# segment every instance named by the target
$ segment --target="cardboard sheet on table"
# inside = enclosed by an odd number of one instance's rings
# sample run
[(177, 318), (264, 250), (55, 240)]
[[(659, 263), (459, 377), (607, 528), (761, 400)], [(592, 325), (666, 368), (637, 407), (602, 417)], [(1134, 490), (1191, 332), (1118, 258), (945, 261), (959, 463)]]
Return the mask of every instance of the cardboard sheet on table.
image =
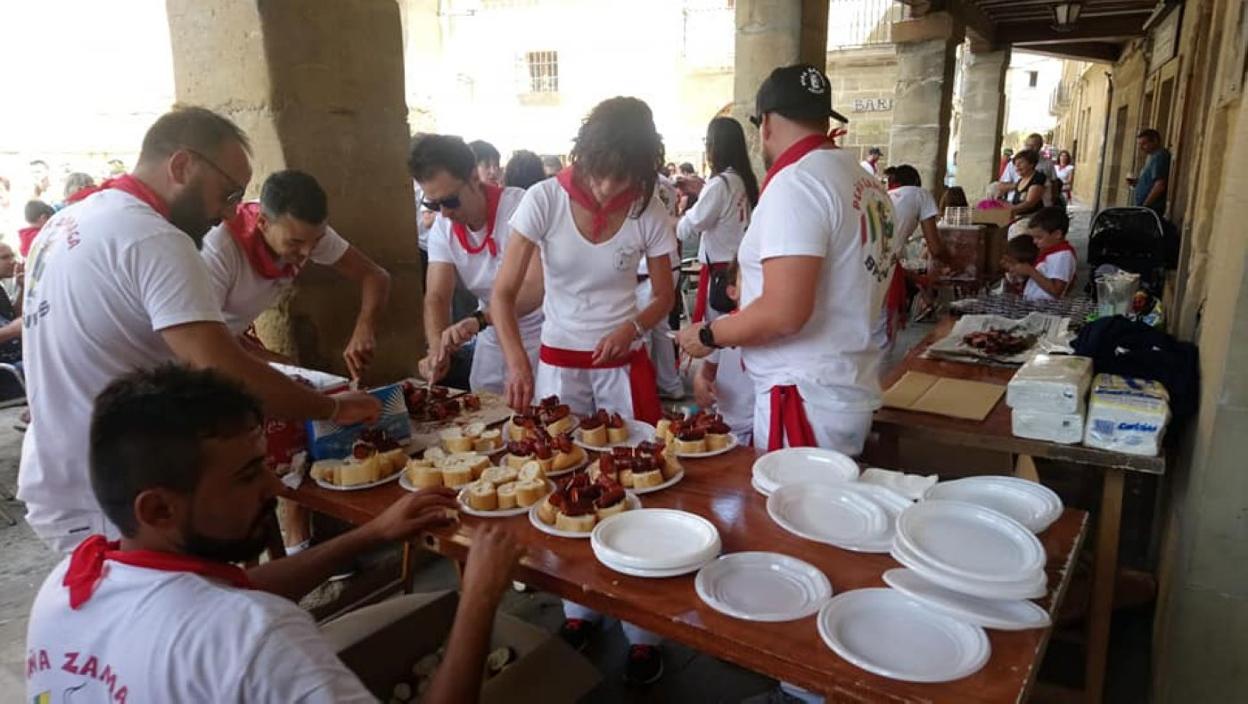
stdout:
[(888, 407), (937, 414), (963, 419), (980, 421), (984, 420), (1004, 395), (1006, 387), (1002, 385), (973, 381), (946, 378), (918, 372), (909, 371), (883, 394), (883, 404)]
[(412, 421), (412, 435), (408, 448), (412, 453), (428, 447), (440, 445), (440, 431), (451, 426), (463, 426), (475, 422), (480, 422), (488, 426), (494, 426), (510, 418), (512, 413), (504, 397), (488, 392), (480, 392), (476, 394), (481, 402), (481, 408), (477, 411), (464, 413), (445, 421), (430, 421), (420, 422)]

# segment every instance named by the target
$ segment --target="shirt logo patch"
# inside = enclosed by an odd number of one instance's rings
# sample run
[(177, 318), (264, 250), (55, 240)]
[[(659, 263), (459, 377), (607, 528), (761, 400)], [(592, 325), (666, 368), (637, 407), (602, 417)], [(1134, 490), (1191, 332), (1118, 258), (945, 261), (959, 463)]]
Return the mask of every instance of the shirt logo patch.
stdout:
[(614, 261), (614, 266), (617, 271), (635, 271), (639, 264), (641, 253), (637, 248), (628, 246), (622, 246), (616, 250)]

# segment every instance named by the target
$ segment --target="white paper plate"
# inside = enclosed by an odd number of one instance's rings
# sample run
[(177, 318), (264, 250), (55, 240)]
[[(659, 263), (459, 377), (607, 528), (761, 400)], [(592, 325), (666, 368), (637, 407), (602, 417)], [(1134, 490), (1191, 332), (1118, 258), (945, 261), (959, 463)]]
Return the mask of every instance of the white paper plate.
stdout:
[(856, 480), (859, 474), (859, 466), (849, 457), (833, 450), (803, 447), (782, 449), (768, 453), (758, 458), (753, 465), (752, 474), (757, 484), (768, 492), (773, 492), (782, 485), (797, 483), (822, 483), (833, 484)]
[(765, 497), (769, 497), (771, 495), (772, 491), (760, 484), (756, 478), (751, 478), (751, 485), (757, 492), (761, 494)]
[(979, 476), (938, 483), (927, 490), (924, 495), (925, 499), (962, 501), (990, 508), (1006, 515), (1022, 524), (1034, 533), (1041, 533), (1061, 515), (1063, 508), (1062, 500), (1051, 490), (1038, 483), (1014, 477), (994, 476)]
[(945, 571), (962, 577), (984, 581), (1017, 581), (1041, 575), (1047, 558), (1043, 547), (1037, 538), (1021, 524), (1005, 515), (980, 505), (951, 501), (932, 500), (918, 503), (905, 510), (897, 520), (897, 538), (908, 548), (922, 558)]
[(912, 569), (928, 580), (952, 590), (974, 596), (990, 599), (1028, 599), (1041, 598), (1047, 594), (1047, 576), (1043, 573), (1030, 579), (1012, 582), (989, 582), (965, 579), (944, 571), (919, 557), (895, 540), (889, 554), (901, 564)]
[(719, 533), (713, 524), (696, 514), (670, 509), (639, 509), (612, 516), (598, 523), (591, 534), (591, 544), (596, 554), (615, 565), (642, 570), (665, 570), (689, 567), (694, 564), (701, 565), (718, 555), (721, 545)]
[(776, 523), (790, 532), (807, 539), (837, 546), (861, 544), (881, 537), (887, 529), (888, 523), (887, 515), (881, 507), (858, 492), (833, 484), (801, 483), (785, 485), (773, 492), (767, 501), (768, 513)]
[(819, 633), (826, 644), (841, 657), (864, 670), (889, 678), (912, 682), (943, 682), (957, 680), (977, 672), (988, 660), (992, 649), (983, 629), (957, 620), (927, 607), (920, 602), (892, 589), (872, 588), (845, 592), (831, 599), (820, 611), (817, 621)]
[(913, 504), (910, 500), (894, 491), (881, 486), (859, 482), (848, 482), (837, 486), (857, 492), (876, 504), (885, 512), (887, 522), (884, 532), (875, 538), (854, 544), (840, 545), (844, 549), (857, 552), (874, 553), (888, 553), (892, 545), (895, 532), (896, 522), (901, 512)]
[(639, 495), (649, 494), (669, 488), (682, 480), (685, 474), (682, 468), (677, 474), (658, 485), (652, 487), (642, 488), (630, 488), (629, 491)]
[(699, 571), (709, 561), (700, 561), (687, 566), (668, 569), (647, 569), (631, 567), (612, 562), (606, 559), (595, 550), (595, 555), (603, 565), (615, 571), (626, 575), (645, 578), (667, 578), (680, 576)]
[[(490, 511), (482, 511), (474, 509), (467, 504), (466, 497), (466, 492), (467, 486), (461, 488), (457, 495), (457, 499), (460, 511), (469, 515), (486, 518), (502, 518), (522, 515), (528, 512), (531, 507), (527, 506), (523, 507), (519, 506), (509, 509)], [(547, 494), (554, 490), (553, 482), (547, 481)]]
[(678, 458), (689, 458), (691, 459), (712, 457), (724, 454), (733, 450), (740, 446), (740, 442), (736, 435), (730, 433), (730, 442), (728, 446), (717, 450), (690, 453), (677, 451), (676, 453)]
[(751, 621), (776, 622), (800, 619), (815, 614), (832, 595), (832, 587), (826, 576), (811, 564), (783, 554), (770, 552), (741, 552), (722, 556), (701, 569), (695, 581), (695, 588), (700, 598), (710, 607), (727, 615)]
[(635, 419), (625, 419), (629, 432), (628, 439), (620, 443), (609, 443), (605, 445), (590, 445), (582, 441), (579, 429), (573, 433), (574, 442), (584, 448), (589, 450), (602, 452), (609, 451), (612, 447), (623, 446), (634, 447), (644, 441), (654, 441), (656, 430), (654, 426)]
[[(510, 433), (512, 425), (511, 419), (509, 417), (504, 423), (501, 430), (502, 434), (502, 438), (504, 445), (512, 438)], [(572, 413), (571, 417), (573, 422), (569, 429), (564, 431), (570, 433), (575, 437), (576, 435), (575, 431), (579, 426), (579, 417)]]
[(1001, 630), (1023, 630), (1047, 627), (1051, 622), (1049, 615), (1043, 608), (1031, 601), (1023, 599), (988, 599), (967, 595), (941, 586), (927, 579), (912, 569), (899, 568), (886, 571), (883, 576), (885, 583), (897, 590), (949, 615), (974, 625)]
[(319, 479), (312, 480), (321, 488), (333, 491), (353, 491), (369, 489), (387, 484), (396, 480), (404, 475), (404, 470), (400, 471), (384, 479), (378, 481), (350, 486), (341, 486), (332, 484)]
[[(529, 509), (529, 516), (531, 524), (542, 532), (558, 537), (577, 539), (588, 539), (592, 532), (577, 532), (561, 530), (543, 522), (538, 515), (538, 510), (542, 502), (538, 502)], [(626, 491), (627, 510), (636, 510), (643, 506), (637, 496), (630, 491)]]

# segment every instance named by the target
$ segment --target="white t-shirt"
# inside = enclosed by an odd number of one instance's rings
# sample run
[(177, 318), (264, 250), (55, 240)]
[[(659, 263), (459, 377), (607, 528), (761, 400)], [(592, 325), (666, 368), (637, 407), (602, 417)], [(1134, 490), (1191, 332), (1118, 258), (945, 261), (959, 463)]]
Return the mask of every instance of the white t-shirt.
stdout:
[(423, 205), (423, 190), (413, 178), (414, 197), (416, 209), (417, 223), (418, 245), (421, 250), (427, 251), (428, 247), (427, 243), (430, 231), (432, 226), (426, 227), (424, 223), (423, 215), (426, 211)]
[(877, 174), (876, 167), (870, 161), (864, 160), (859, 162), (860, 166), (871, 175), (876, 176)]
[(865, 174), (849, 153), (839, 149), (822, 149), (811, 152), (773, 177), (755, 210), (738, 255), (742, 281), (741, 307), (746, 308), (763, 293), (763, 260), (787, 256), (811, 256), (823, 259), (812, 315), (798, 333), (757, 346), (742, 348), (746, 367), (760, 392), (803, 379), (827, 390), (822, 405), (848, 411), (870, 410), (879, 406), (878, 366), (881, 354), (872, 337), (892, 270), (888, 263), (896, 231), (891, 201), (877, 179)]
[[(1077, 268), (1077, 258), (1072, 252), (1063, 250), (1049, 254), (1035, 267), (1037, 271), (1048, 278), (1066, 281), (1068, 285), (1073, 282)], [(1029, 278), (1025, 286), (1023, 295), (1025, 299), (1036, 300), (1059, 300), (1041, 288), (1034, 280)]]
[(175, 358), (158, 331), (186, 323), (223, 320), (205, 265), (191, 238), (138, 199), (119, 190), (107, 189), (61, 211), (45, 226), (32, 247), (27, 265), (24, 335), (26, 382), (32, 423), (23, 442), (18, 497), (28, 504), (27, 520), (43, 538), (59, 531), (116, 532), (104, 519), (88, 482), (88, 435), (94, 398), (114, 379), (136, 369), (150, 368)]
[(907, 185), (888, 190), (893, 205), (895, 220), (895, 234), (893, 252), (894, 256), (900, 256), (909, 238), (914, 235), (921, 222), (933, 217), (939, 217), (939, 210), (933, 197), (925, 188)]
[(637, 316), (636, 278), (639, 262), (646, 257), (672, 256), (675, 242), (667, 214), (658, 198), (654, 197), (639, 217), (629, 216), (609, 240), (594, 245), (581, 235), (575, 224), (568, 195), (556, 179), (548, 179), (529, 188), (509, 223), (516, 232), (536, 243), (541, 249), (545, 281), (543, 344), (553, 347), (581, 351), (592, 351), (601, 338)]
[(682, 217), (677, 226), (677, 234), (682, 241), (701, 232), (698, 256), (700, 261), (713, 263), (730, 262), (734, 259), (749, 222), (750, 206), (742, 179), (734, 170), (728, 169), (708, 180), (697, 201)]
[(1069, 165), (1055, 167), (1056, 177), (1062, 181), (1064, 189), (1069, 189), (1071, 185), (1071, 178), (1075, 168), (1074, 164), (1067, 164)]
[[(494, 282), (502, 262), (506, 244), (511, 232), (509, 223), (525, 194), (524, 189), (509, 187), (502, 191), (495, 220), (493, 236), (497, 246), (497, 256), (490, 256), (488, 248), (470, 255), (459, 243), (452, 230), (454, 222), (439, 214), (430, 230), (428, 245), (429, 261), (450, 264), (455, 268), (468, 291), (478, 298), (479, 308), (483, 310), (488, 307)], [(521, 330), (540, 327), (542, 316), (540, 308), (521, 318), (520, 323)], [(481, 245), (486, 235), (486, 227), (476, 231), (469, 231), (468, 238), (473, 247)]]
[[(216, 297), (221, 305), (224, 321), (234, 335), (242, 334), (261, 313), (276, 303), (293, 284), (293, 278), (285, 277), (278, 279), (266, 278), (255, 270), (225, 224), (221, 223), (212, 229), (205, 238), (201, 253), (210, 275)], [(328, 266), (338, 263), (351, 246), (331, 227), (327, 227), (325, 233), (310, 253), (309, 260), (315, 263)]]
[[(1057, 178), (1057, 171), (1054, 162), (1041, 156), (1036, 166), (1036, 171), (1046, 174), (1048, 181)], [(1000, 180), (1002, 183), (1016, 183), (1021, 180), (1015, 168), (1012, 158), (1007, 164)]]
[(191, 573), (156, 570), (107, 560), (104, 574), (90, 598), (77, 609), (69, 608), (69, 590), (61, 584), (69, 563), (67, 558), (45, 579), (32, 607), (27, 636), (27, 701), (42, 701), (38, 695), (49, 693), (53, 702), (314, 702), (376, 702), (356, 676), (346, 668), (318, 630), (310, 614), (291, 601), (266, 592), (238, 589)]

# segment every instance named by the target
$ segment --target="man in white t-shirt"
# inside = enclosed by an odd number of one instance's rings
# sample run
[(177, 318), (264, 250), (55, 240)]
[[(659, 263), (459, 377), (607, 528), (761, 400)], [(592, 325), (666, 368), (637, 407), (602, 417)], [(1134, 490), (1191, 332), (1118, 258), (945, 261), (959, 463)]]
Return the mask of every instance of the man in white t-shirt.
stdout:
[[(475, 338), (469, 383), (471, 390), (503, 393), (506, 367), (489, 307), (492, 288), (511, 233), (508, 223), (524, 195), (524, 190), (481, 182), (474, 153), (459, 137), (429, 134), (413, 146), (408, 161), (409, 172), (420, 185), (424, 194), (423, 207), (439, 213), (429, 236), (424, 309), (424, 322), (429, 353), (418, 363), (422, 376), (434, 382), (447, 375), (453, 352)], [(542, 326), (542, 270), (539, 262), (528, 269), (518, 306), (522, 340), (530, 360), (536, 365)], [(452, 324), (451, 315), (457, 275), (478, 302), (478, 308), (472, 315)]]
[(739, 346), (756, 390), (754, 437), (756, 447), (771, 450), (786, 446), (821, 446), (853, 455), (862, 451), (874, 411), (880, 404), (878, 369), (881, 353), (872, 336), (892, 270), (889, 266), (895, 229), (892, 204), (880, 183), (828, 137), (829, 117), (847, 121), (831, 108), (828, 78), (816, 67), (802, 64), (776, 69), (759, 89), (753, 122), (759, 126), (765, 162), (770, 166), (760, 199), (738, 253), (741, 276), (740, 312), (680, 331), (681, 346), (692, 356), (704, 357), (717, 347)]
[[(201, 252), (222, 309), (225, 324), (234, 335), (244, 336), (259, 314), (278, 302), (308, 261), (328, 267), (359, 285), (361, 302), (353, 333), (343, 353), (350, 377), (360, 379), (373, 359), (377, 324), (389, 297), (390, 275), (326, 224), (328, 205), (326, 193), (312, 175), (296, 170), (283, 170), (270, 175), (262, 187), (260, 201), (239, 204), (235, 216), (211, 229), (205, 238)], [(244, 346), (259, 345), (253, 338), (243, 336)], [(263, 357), (268, 353), (261, 346), (257, 351)]]
[(874, 176), (880, 177), (878, 163), (882, 156), (882, 151), (877, 147), (869, 147), (866, 158), (859, 163), (865, 171)]
[(890, 259), (893, 272), (885, 302), (885, 306), (876, 328), (876, 339), (882, 348), (887, 348), (893, 340), (897, 327), (904, 322), (907, 312), (907, 292), (905, 271), (902, 265), (907, 247), (918, 231), (929, 256), (936, 260), (944, 260), (947, 255), (938, 230), (939, 209), (930, 192), (922, 187), (921, 178), (917, 170), (912, 165), (902, 164), (887, 169), (888, 193), (894, 209), (895, 234)]
[[(349, 638), (331, 622), (323, 635), (297, 601), (359, 553), (454, 526), (454, 492), (439, 488), (404, 495), (371, 522), (306, 551), (244, 571), (233, 564), (256, 559), (266, 543), (266, 521), (283, 486), (264, 466), (265, 449), (259, 402), (218, 372), (165, 365), (117, 378), (96, 399), (90, 431), (90, 486), (109, 520), (122, 531), (119, 541), (91, 534), (45, 578), (32, 606), (26, 641), (26, 701), (343, 703), (377, 701), (335, 655), (334, 629), (343, 642)], [(425, 702), (471, 702), (477, 697), (495, 611), (520, 552), (513, 538), (497, 527), (477, 528), (464, 571), (462, 592), (444, 657), (425, 694)], [(428, 601), (425, 595), (411, 595), (352, 613), (350, 630), (372, 633)]]
[(1034, 240), (1039, 253), (1033, 264), (1010, 259), (1009, 273), (1026, 280), (1023, 297), (1030, 300), (1058, 300), (1066, 294), (1076, 275), (1078, 263), (1075, 249), (1065, 240), (1069, 225), (1069, 217), (1064, 207), (1051, 206), (1036, 212), (1028, 222), (1028, 233)]
[(215, 221), (232, 217), (251, 175), (246, 137), (232, 122), (202, 108), (183, 108), (160, 117), (147, 132), (134, 172), (106, 182), (94, 193), (59, 212), (36, 238), (27, 265), (24, 310), (24, 357), (32, 423), (23, 442), (18, 495), (28, 506), (27, 520), (38, 536), (56, 550), (68, 551), (88, 534), (103, 533), (115, 538), (119, 534), (100, 509), (87, 483), (87, 438), (92, 398), (118, 375), (174, 360), (216, 369), (242, 382), (264, 402), (266, 415), (282, 418), (330, 418), (344, 424), (374, 419), (381, 411), (378, 402), (367, 394), (353, 393), (330, 397), (308, 390), (244, 351), (222, 321), (221, 309), (197, 246)]

